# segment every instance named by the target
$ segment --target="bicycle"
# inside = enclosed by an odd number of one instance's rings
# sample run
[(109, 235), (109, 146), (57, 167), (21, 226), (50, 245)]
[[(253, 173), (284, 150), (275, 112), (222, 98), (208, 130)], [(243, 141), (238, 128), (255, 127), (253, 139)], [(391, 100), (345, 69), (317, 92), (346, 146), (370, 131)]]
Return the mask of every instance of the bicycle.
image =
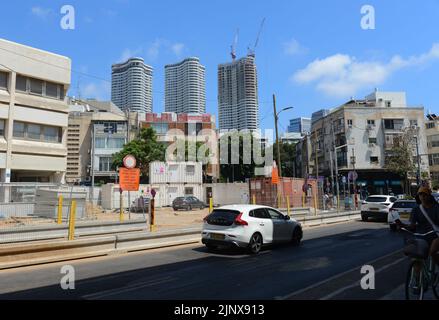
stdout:
[[(436, 299), (439, 299), (439, 290), (438, 286), (439, 280), (439, 273), (436, 269), (436, 265), (429, 254), (429, 245), (423, 238), (436, 232), (434, 230), (424, 234), (414, 233), (404, 228), (400, 229), (411, 234), (413, 238), (405, 241), (406, 246), (403, 252), (412, 259), (407, 274), (405, 284), (405, 292), (406, 300), (423, 300), (425, 292), (431, 287)], [(416, 265), (421, 266), (419, 272), (416, 271)], [(439, 235), (439, 231), (435, 233)]]

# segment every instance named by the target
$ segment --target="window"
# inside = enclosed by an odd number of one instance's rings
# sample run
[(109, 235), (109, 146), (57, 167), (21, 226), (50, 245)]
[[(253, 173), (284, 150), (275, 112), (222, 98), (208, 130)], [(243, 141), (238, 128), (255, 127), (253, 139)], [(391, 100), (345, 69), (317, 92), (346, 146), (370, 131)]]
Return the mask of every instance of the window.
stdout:
[(367, 125), (375, 126), (375, 120), (367, 120)]
[(377, 138), (369, 138), (369, 144), (376, 144), (377, 142)]
[(29, 139), (38, 140), (42, 139), (41, 138), (41, 127), (40, 125), (32, 124), (28, 124), (27, 127), (27, 135)]
[(185, 190), (185, 195), (192, 195), (194, 194), (193, 187), (186, 187)]
[(43, 93), (43, 81), (35, 79), (30, 79), (30, 92), (33, 94), (42, 95)]
[(44, 141), (47, 142), (61, 142), (61, 138), (60, 129), (56, 127), (52, 127), (46, 126), (44, 128)]
[(168, 123), (154, 123), (150, 126), (156, 131), (157, 134), (166, 134), (168, 130)]
[(5, 120), (1, 119), (0, 120), (0, 135), (4, 136)]
[(95, 148), (106, 148), (106, 138), (96, 138), (95, 141)]
[(27, 78), (19, 75), (17, 75), (16, 80), (16, 90), (26, 92), (27, 90)]
[(370, 163), (373, 164), (378, 164), (379, 162), (379, 161), (378, 157), (374, 156), (371, 156), (370, 159)]
[(107, 147), (112, 149), (116, 149), (123, 148), (123, 147), (125, 143), (125, 139), (123, 138), (108, 138), (107, 143)]
[(4, 72), (0, 72), (0, 88), (7, 89), (8, 83), (8, 73)]
[(46, 83), (46, 96), (54, 98), (58, 98), (58, 85), (53, 83), (47, 82)]
[(418, 124), (418, 121), (416, 120), (410, 120), (410, 126), (416, 126), (417, 128)]
[(104, 172), (106, 172), (111, 171), (111, 167), (112, 159), (111, 157), (100, 157), (99, 160), (99, 171)]
[(348, 119), (347, 121), (348, 127), (352, 127), (353, 125), (353, 120), (352, 119)]
[(194, 175), (195, 173), (195, 166), (193, 165), (187, 165), (186, 168), (186, 173), (189, 175)]
[(268, 213), (265, 209), (256, 209), (252, 211), (253, 215), (253, 217), (261, 219), (269, 219), (271, 218)]
[(387, 107), (391, 107), (392, 103), (391, 101), (385, 101), (385, 106)]
[(269, 215), (271, 219), (282, 219), (283, 217), (283, 215), (276, 211), (272, 209), (265, 209), (267, 210)]
[(400, 130), (403, 128), (404, 124), (404, 120), (402, 119), (385, 119), (384, 122), (385, 129), (396, 130)]
[(15, 121), (13, 127), (13, 137), (18, 138), (27, 138), (30, 140), (34, 140), (43, 142), (60, 143), (62, 142), (61, 128), (57, 127), (49, 126), (45, 126), (37, 124), (26, 123)]
[(427, 129), (430, 129), (435, 128), (435, 122), (430, 122), (432, 123), (427, 123), (426, 126)]
[(25, 137), (25, 124), (21, 122), (14, 122), (13, 127), (13, 137)]

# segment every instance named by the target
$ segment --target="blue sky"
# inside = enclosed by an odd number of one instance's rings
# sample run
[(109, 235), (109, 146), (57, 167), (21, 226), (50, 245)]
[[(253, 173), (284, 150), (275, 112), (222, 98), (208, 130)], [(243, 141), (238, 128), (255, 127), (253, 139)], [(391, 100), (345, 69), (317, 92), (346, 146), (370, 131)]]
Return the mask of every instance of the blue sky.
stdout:
[[(104, 1), (66, 0), (15, 1), (2, 3), (3, 14), (0, 20), (0, 37), (71, 57), (73, 64), (71, 95), (77, 95), (80, 87), (81, 97), (110, 98), (111, 64), (131, 55), (143, 57), (147, 63), (154, 67), (154, 112), (164, 111), (164, 65), (177, 62), (188, 56), (198, 56), (206, 68), (206, 84), (207, 112), (217, 114), (217, 64), (231, 61), (230, 48), (236, 29), (239, 28), (238, 56), (244, 56), (249, 45), (255, 42), (262, 19), (267, 18), (255, 53), (258, 72), (261, 128), (273, 128), (272, 93), (276, 93), (278, 108), (293, 106), (293, 110), (287, 111), (281, 115), (280, 131), (285, 131), (291, 118), (310, 115), (321, 108), (333, 108), (353, 97), (362, 98), (377, 87), (382, 91), (406, 91), (409, 105), (424, 105), (426, 109), (439, 112), (439, 0), (408, 1), (384, 0), (379, 1), (333, 0), (284, 1), (194, 0), (179, 1), (111, 0)], [(66, 4), (74, 5), (76, 13), (76, 30), (63, 30), (60, 26), (61, 15), (60, 8)], [(363, 16), (360, 11), (363, 5), (372, 5), (375, 10), (375, 30), (362, 30), (360, 23)]]

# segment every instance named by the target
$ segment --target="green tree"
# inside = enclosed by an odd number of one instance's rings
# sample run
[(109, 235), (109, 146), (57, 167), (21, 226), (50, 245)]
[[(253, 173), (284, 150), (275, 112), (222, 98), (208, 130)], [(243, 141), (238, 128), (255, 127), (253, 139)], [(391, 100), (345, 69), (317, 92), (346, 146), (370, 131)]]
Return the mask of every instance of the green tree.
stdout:
[(407, 194), (411, 193), (410, 192), (409, 177), (412, 176), (416, 169), (413, 159), (412, 144), (412, 135), (409, 130), (398, 136), (393, 138), (393, 145), (390, 151), (386, 154), (385, 163), (385, 168), (390, 171), (400, 176), (404, 181), (404, 189)]
[[(294, 165), (293, 158), (294, 160), (296, 150), (295, 148), (295, 144), (283, 142), (281, 141), (279, 142), (280, 150), (281, 165), (282, 177), (294, 177), (295, 172), (293, 167)], [(277, 142), (270, 147), (270, 152), (273, 152), (273, 157), (277, 164), (279, 164), (277, 150)]]
[(113, 161), (112, 163), (113, 169), (123, 166), (123, 160), (126, 155), (133, 155), (137, 161), (137, 167), (141, 169), (142, 178), (149, 176), (149, 166), (152, 161), (165, 161), (165, 146), (157, 141), (157, 136), (153, 128), (143, 128), (139, 134), (138, 138), (126, 144), (121, 151), (113, 155)]

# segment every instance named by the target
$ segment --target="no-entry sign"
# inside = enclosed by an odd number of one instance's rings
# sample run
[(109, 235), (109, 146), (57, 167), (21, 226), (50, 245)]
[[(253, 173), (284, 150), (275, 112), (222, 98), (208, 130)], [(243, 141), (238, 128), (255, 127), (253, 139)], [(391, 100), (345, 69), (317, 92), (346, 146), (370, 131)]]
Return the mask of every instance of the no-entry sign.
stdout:
[(119, 168), (119, 173), (120, 187), (122, 191), (138, 191), (139, 189), (140, 175), (140, 169), (138, 168), (129, 169), (125, 168)]

